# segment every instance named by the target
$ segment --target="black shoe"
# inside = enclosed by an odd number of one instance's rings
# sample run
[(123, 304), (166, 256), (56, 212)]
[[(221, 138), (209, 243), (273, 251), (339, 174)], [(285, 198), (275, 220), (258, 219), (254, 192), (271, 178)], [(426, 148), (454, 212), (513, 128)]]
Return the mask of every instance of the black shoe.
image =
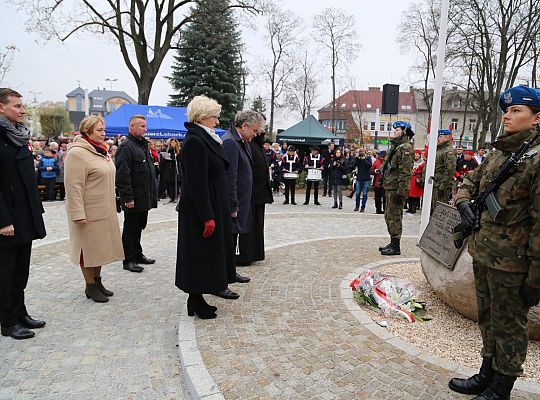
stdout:
[(355, 207), (353, 211), (357, 212), (358, 210), (359, 212), (359, 208), (357, 207)]
[(137, 258), (136, 262), (139, 264), (145, 264), (150, 265), (148, 264), (153, 264), (157, 261), (154, 259), (148, 258), (144, 255), (140, 256), (142, 257)]
[(137, 272), (139, 273), (143, 271), (145, 269), (142, 267), (134, 262), (128, 262), (128, 263), (123, 265), (123, 269), (133, 272)]
[(309, 203), (310, 202), (306, 201), (302, 204), (305, 205), (309, 205)]
[(213, 319), (217, 316), (215, 312), (218, 308), (211, 306), (209, 306), (201, 295), (192, 295), (190, 294), (187, 301), (187, 310), (189, 316), (194, 316), (196, 313), (198, 317), (202, 319)]
[(321, 205), (321, 203), (317, 201), (316, 202), (315, 200), (314, 205)]
[(282, 203), (285, 205), (289, 204), (289, 202), (290, 201), (286, 200)]
[(46, 325), (45, 321), (38, 320), (34, 320), (33, 318), (28, 315), (21, 317), (18, 318), (19, 322), (19, 324), (28, 329), (37, 329), (42, 328)]
[(492, 368), (492, 358), (484, 358), (480, 369), (479, 373), (474, 375), (467, 379), (457, 378), (451, 379), (448, 384), (449, 388), (454, 391), (462, 394), (477, 395), (482, 393), (489, 385), (493, 376), (494, 372)]
[(377, 209), (376, 214), (384, 214), (384, 211), (380, 210), (378, 210)]
[(34, 332), (21, 325), (18, 324), (10, 327), (1, 327), (1, 332), (2, 336), (8, 336), (18, 340), (27, 339), (31, 338), (35, 336)]
[(250, 282), (250, 278), (245, 276), (241, 276), (240, 274), (236, 273), (236, 276), (235, 281), (238, 283), (246, 283)]
[(381, 251), (381, 255), (391, 256), (394, 255), (400, 255), (400, 240), (398, 239), (391, 238), (391, 242), (389, 246), (382, 250)]
[(340, 203), (338, 209), (342, 209), (343, 207), (342, 203)]
[(332, 208), (333, 209), (339, 208), (338, 207), (337, 202), (336, 204), (335, 202)]
[(239, 294), (231, 290), (227, 287), (227, 288), (219, 292), (213, 294), (215, 295), (222, 298), (227, 299), (237, 299), (241, 296)]
[(488, 388), (484, 390), (481, 394), (472, 400), (510, 400), (510, 396), (512, 389), (517, 377), (504, 375), (500, 373), (495, 371), (493, 377), (490, 382)]
[(253, 263), (249, 262), (238, 262), (237, 260), (236, 265), (236, 266), (245, 267), (249, 266)]
[(297, 205), (297, 204), (293, 199), (291, 202), (291, 205)]
[(391, 246), (391, 243), (388, 243), (387, 245), (379, 247), (378, 249), (380, 252), (387, 248)]
[(365, 207), (361, 207), (360, 212), (365, 212)]

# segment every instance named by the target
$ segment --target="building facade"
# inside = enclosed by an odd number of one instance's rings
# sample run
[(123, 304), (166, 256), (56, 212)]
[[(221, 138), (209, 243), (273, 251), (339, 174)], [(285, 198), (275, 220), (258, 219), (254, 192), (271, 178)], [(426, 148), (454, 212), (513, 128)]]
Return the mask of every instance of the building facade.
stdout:
[(87, 113), (90, 115), (105, 116), (114, 111), (124, 104), (136, 104), (136, 101), (123, 91), (117, 91), (102, 89), (97, 89), (90, 92), (86, 95), (85, 91), (80, 86), (67, 94), (66, 108), (69, 114), (71, 124), (74, 131), (78, 131), (80, 123)]

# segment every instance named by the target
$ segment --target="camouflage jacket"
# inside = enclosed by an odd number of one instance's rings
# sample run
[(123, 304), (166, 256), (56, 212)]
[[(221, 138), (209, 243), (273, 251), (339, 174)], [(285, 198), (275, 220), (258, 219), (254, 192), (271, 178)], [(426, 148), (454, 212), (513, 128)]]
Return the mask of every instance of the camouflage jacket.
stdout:
[(395, 150), (391, 160), (385, 160), (382, 169), (384, 172), (383, 185), (386, 190), (394, 190), (404, 197), (408, 196), (409, 189), (414, 159), (412, 147), (407, 136), (403, 135), (402, 137), (391, 139), (392, 147), (389, 153), (390, 155)]
[(436, 187), (440, 190), (445, 191), (449, 191), (452, 189), (453, 181), (453, 177), (456, 170), (456, 163), (457, 161), (455, 152), (452, 146), (451, 142), (446, 142), (437, 146), (434, 179)]
[[(528, 282), (533, 286), (540, 287), (540, 145), (538, 144), (529, 150), (531, 157), (523, 160), (512, 175), (503, 183), (495, 194), (503, 210), (498, 222), (493, 220), (487, 209), (481, 214), (481, 228), (478, 232), (474, 232), (469, 244), (469, 253), (477, 260), (483, 260), (489, 267), (504, 271), (528, 273)], [(500, 136), (494, 145), (497, 150), (490, 153), (483, 163), (465, 178), (456, 198), (456, 204), (476, 197), (500, 168), (511, 152), (516, 151), (523, 142), (532, 135), (532, 131), (527, 130), (514, 134)]]

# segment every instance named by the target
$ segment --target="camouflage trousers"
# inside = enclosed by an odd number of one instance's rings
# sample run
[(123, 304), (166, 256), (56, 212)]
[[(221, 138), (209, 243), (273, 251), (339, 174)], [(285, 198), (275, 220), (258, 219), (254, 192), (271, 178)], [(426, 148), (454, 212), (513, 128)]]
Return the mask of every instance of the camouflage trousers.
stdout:
[(442, 202), (448, 205), (452, 190), (451, 188), (447, 190), (442, 190), (434, 186), (433, 189), (432, 199), (431, 206), (431, 214), (433, 213), (435, 208), (437, 204), (437, 202)]
[(405, 198), (398, 204), (395, 203), (394, 198), (396, 195), (396, 190), (385, 190), (385, 207), (384, 214), (388, 232), (392, 239), (400, 239), (402, 234), (402, 223), (404, 207), (405, 202), (406, 198)]
[(481, 355), (486, 358), (493, 358), (493, 369), (505, 375), (512, 376), (519, 376), (523, 373), (522, 365), (525, 361), (528, 344), (528, 316), (529, 308), (524, 308), (520, 295), (520, 290), (526, 278), (527, 273), (507, 272), (490, 268), (475, 261), (473, 266), (475, 279), (479, 323), (483, 344)]

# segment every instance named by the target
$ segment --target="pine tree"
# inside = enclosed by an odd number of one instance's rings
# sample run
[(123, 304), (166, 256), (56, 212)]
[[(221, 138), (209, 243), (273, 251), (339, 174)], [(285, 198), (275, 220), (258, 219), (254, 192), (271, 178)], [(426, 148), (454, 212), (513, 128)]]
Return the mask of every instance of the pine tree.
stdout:
[(264, 115), (266, 112), (266, 106), (261, 96), (259, 96), (254, 99), (253, 100), (251, 107), (252, 111), (256, 111)]
[(229, 4), (229, 0), (200, 0), (193, 12), (194, 17), (192, 21), (181, 34), (174, 65), (172, 67), (172, 75), (168, 78), (174, 90), (169, 105), (176, 106), (186, 106), (193, 97), (199, 95), (205, 95), (215, 100), (222, 105), (222, 111), (220, 115), (220, 126), (226, 128), (231, 124), (237, 111), (242, 109), (242, 79), (244, 72), (241, 56), (242, 46), (239, 33), (236, 29), (237, 23), (231, 10), (225, 10)]

